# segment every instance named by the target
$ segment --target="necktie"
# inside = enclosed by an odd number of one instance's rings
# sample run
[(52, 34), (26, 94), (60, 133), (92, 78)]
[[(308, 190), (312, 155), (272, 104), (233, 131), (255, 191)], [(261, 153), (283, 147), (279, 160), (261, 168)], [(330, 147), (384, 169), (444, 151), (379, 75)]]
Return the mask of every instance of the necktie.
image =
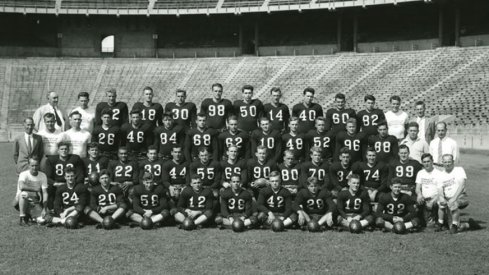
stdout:
[(53, 106), (54, 115), (55, 115), (56, 124), (61, 127), (62, 125), (61, 119), (60, 118), (57, 112), (55, 107)]
[(438, 163), (441, 163), (442, 159), (443, 152), (442, 149), (442, 139), (439, 140), (438, 149)]
[(27, 142), (28, 140), (27, 144), (28, 154), (31, 155), (32, 151), (32, 147), (31, 136), (29, 136), (31, 135), (27, 136)]

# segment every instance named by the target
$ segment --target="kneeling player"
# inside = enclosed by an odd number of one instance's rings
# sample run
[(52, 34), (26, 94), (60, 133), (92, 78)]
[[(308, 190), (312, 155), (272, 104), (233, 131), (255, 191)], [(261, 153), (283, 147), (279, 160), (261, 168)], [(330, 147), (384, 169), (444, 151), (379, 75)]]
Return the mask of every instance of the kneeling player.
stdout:
[(231, 228), (234, 219), (239, 219), (243, 220), (245, 226), (249, 228), (257, 223), (257, 218), (252, 215), (252, 203), (253, 199), (252, 195), (249, 191), (242, 189), (241, 175), (237, 174), (233, 174), (230, 179), (230, 188), (224, 189), (221, 194), (221, 214), (216, 217), (216, 224), (225, 228)]
[(161, 223), (170, 216), (170, 210), (169, 200), (167, 197), (164, 187), (156, 184), (153, 174), (149, 172), (145, 172), (142, 178), (142, 186), (141, 184), (134, 187), (132, 206), (132, 210), (128, 210), (127, 217), (138, 224), (142, 221), (144, 217), (150, 218), (155, 226), (156, 227), (161, 226)]
[(373, 223), (373, 217), (371, 214), (370, 203), (370, 199), (368, 193), (364, 188), (360, 188), (360, 176), (357, 174), (351, 174), (348, 178), (348, 184), (349, 188), (347, 190), (343, 190), (338, 193), (337, 204), (338, 213), (339, 213), (338, 219), (338, 223), (343, 226), (349, 228), (352, 221), (356, 220), (360, 222), (362, 228), (364, 229)]
[(298, 220), (297, 214), (293, 212), (292, 205), (292, 196), (289, 190), (281, 186), (281, 177), (279, 171), (274, 171), (270, 173), (269, 182), (269, 186), (262, 188), (259, 193), (258, 202), (258, 208), (260, 212), (258, 215), (258, 220), (266, 226), (270, 226), (275, 219), (282, 219), (285, 227), (290, 227)]
[(303, 227), (312, 219), (318, 222), (318, 223), (322, 228), (324, 224), (329, 227), (333, 227), (333, 210), (335, 209), (335, 205), (332, 199), (332, 194), (325, 188), (320, 191), (317, 177), (309, 177), (307, 180), (307, 189), (301, 189), (296, 196), (296, 203), (298, 218), (298, 224)]
[(64, 172), (64, 176), (66, 181), (66, 184), (59, 186), (56, 191), (54, 203), (54, 209), (57, 216), (53, 217), (51, 221), (47, 220), (49, 225), (64, 224), (66, 219), (69, 217), (73, 217), (78, 218), (82, 214), (87, 202), (88, 191), (86, 186), (84, 184), (75, 182), (75, 170), (71, 167), (67, 167)]
[(197, 227), (200, 227), (208, 221), (213, 215), (213, 201), (214, 197), (211, 189), (202, 187), (202, 181), (199, 175), (195, 175), (191, 177), (190, 187), (183, 188), (178, 201), (177, 208), (178, 212), (174, 215), (175, 221), (182, 224), (186, 217), (192, 219)]
[(85, 214), (97, 223), (97, 228), (102, 228), (103, 217), (111, 216), (114, 221), (116, 221), (123, 216), (127, 208), (125, 201), (124, 203), (123, 191), (119, 186), (110, 184), (110, 173), (105, 169), (100, 172), (99, 179), (100, 184), (92, 188), (90, 199), (90, 206), (85, 208)]
[(391, 192), (382, 194), (379, 199), (376, 215), (377, 215), (376, 224), (379, 227), (389, 231), (393, 231), (395, 222), (404, 224), (405, 229), (408, 230), (418, 227), (420, 221), (416, 217), (416, 210), (414, 206), (415, 202), (412, 197), (407, 194), (401, 192), (402, 186), (402, 180), (399, 178), (392, 178), (390, 186)]

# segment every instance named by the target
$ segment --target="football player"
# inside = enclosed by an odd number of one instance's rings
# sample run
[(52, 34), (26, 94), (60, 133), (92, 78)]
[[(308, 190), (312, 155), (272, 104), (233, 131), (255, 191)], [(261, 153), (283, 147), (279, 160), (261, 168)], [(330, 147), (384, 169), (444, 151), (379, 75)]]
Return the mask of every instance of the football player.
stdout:
[(369, 137), (368, 142), (369, 146), (374, 148), (377, 153), (377, 160), (381, 161), (388, 164), (389, 163), (397, 158), (399, 148), (398, 141), (396, 137), (388, 134), (388, 128), (387, 123), (381, 122), (378, 126), (378, 134)]
[(85, 175), (84, 173), (85, 182), (88, 180), (88, 176), (94, 172), (98, 172), (98, 174), (101, 170), (109, 168), (108, 167), (109, 159), (103, 156), (100, 156), (99, 151), (98, 143), (94, 142), (92, 142), (88, 144), (88, 157), (83, 159), (82, 160), (84, 164), (84, 168)]
[(87, 145), (91, 139), (91, 134), (86, 130), (80, 128), (82, 120), (82, 115), (77, 111), (73, 111), (75, 112), (70, 113), (69, 117), (71, 128), (63, 133), (63, 139), (71, 144), (70, 149), (71, 147), (71, 153), (79, 156), (83, 158), (87, 156)]
[(211, 188), (214, 198), (218, 198), (220, 186), (221, 171), (220, 170), (219, 163), (210, 159), (210, 153), (208, 148), (203, 146), (199, 148), (198, 160), (195, 161), (190, 164), (189, 169), (191, 178), (196, 175), (201, 178), (202, 186), (204, 188)]
[(301, 168), (300, 164), (295, 164), (294, 154), (291, 150), (286, 150), (283, 155), (283, 163), (278, 165), (278, 172), (279, 170), (281, 175), (282, 181), (282, 186), (290, 191), (293, 197), (294, 198), (298, 191), (301, 187), (300, 185), (299, 178)]
[(268, 152), (267, 158), (277, 163), (281, 156), (282, 146), (282, 140), (279, 132), (275, 130), (270, 130), (270, 121), (267, 117), (263, 117), (259, 119), (260, 123), (260, 128), (253, 131), (250, 138), (251, 142), (251, 148), (252, 152), (256, 152), (258, 146), (263, 146), (267, 148), (267, 154)]
[(172, 148), (175, 146), (181, 146), (184, 144), (185, 134), (184, 129), (180, 126), (175, 124), (171, 113), (164, 113), (162, 116), (163, 125), (158, 127), (154, 131), (154, 139), (155, 143), (158, 147), (158, 155), (160, 159), (167, 160), (171, 160), (172, 156), (171, 155)]
[(376, 98), (372, 95), (369, 94), (364, 97), (365, 106), (365, 110), (362, 110), (357, 113), (357, 120), (360, 124), (361, 130), (367, 137), (377, 134), (377, 128), (380, 122), (385, 121), (385, 116), (383, 111), (379, 108), (375, 108)]
[(350, 152), (345, 146), (344, 148), (340, 149), (339, 161), (332, 163), (329, 169), (329, 177), (331, 182), (329, 188), (333, 196), (336, 197), (341, 190), (348, 190), (348, 178), (352, 172), (352, 166)]
[(264, 187), (267, 184), (269, 176), (272, 171), (277, 171), (278, 169), (274, 161), (267, 160), (267, 148), (262, 145), (258, 146), (255, 154), (256, 158), (248, 160), (246, 171), (248, 176), (246, 178), (250, 187), (254, 188), (256, 193), (258, 191), (257, 189)]
[(270, 126), (271, 130), (276, 130), (280, 133), (284, 132), (289, 120), (290, 116), (290, 112), (288, 106), (280, 102), (282, 95), (281, 89), (277, 87), (272, 87), (270, 91), (272, 98), (272, 102), (264, 104), (264, 110), (265, 116), (269, 118), (270, 122)]
[(335, 107), (327, 110), (326, 115), (326, 128), (329, 132), (330, 129), (335, 134), (341, 131), (345, 131), (345, 127), (348, 119), (352, 118), (356, 118), (356, 111), (350, 108), (345, 108), (346, 102), (346, 98), (343, 93), (336, 94), (334, 99)]
[(177, 145), (172, 148), (172, 160), (166, 161), (163, 165), (162, 179), (163, 183), (170, 193), (171, 198), (176, 201), (177, 201), (180, 195), (181, 191), (187, 184), (190, 172), (189, 174), (187, 171), (189, 163), (184, 160), (182, 147)]
[(417, 200), (418, 206), (421, 211), (423, 215), (422, 216), (426, 225), (433, 225), (437, 220), (436, 218), (438, 210), (437, 204), (438, 200), (438, 186), (443, 175), (441, 171), (434, 168), (433, 163), (433, 157), (428, 153), (424, 153), (421, 158), (423, 169), (419, 171), (416, 177), (416, 188)]
[(92, 134), (92, 142), (96, 142), (99, 144), (99, 148), (101, 155), (106, 157), (111, 160), (117, 159), (117, 150), (121, 144), (122, 136), (119, 126), (115, 125), (112, 125), (112, 121), (113, 111), (109, 108), (105, 108), (101, 113), (101, 118), (102, 124), (95, 127)]
[(340, 191), (337, 198), (337, 207), (339, 215), (338, 218), (338, 223), (344, 227), (348, 228), (353, 219), (359, 221), (363, 229), (367, 228), (369, 226), (375, 221), (371, 214), (370, 201), (368, 193), (364, 188), (360, 188), (360, 176), (356, 174), (352, 174), (348, 176), (348, 189)]
[(315, 124), (315, 129), (310, 130), (306, 135), (307, 145), (306, 152), (309, 152), (311, 147), (318, 147), (322, 148), (322, 153), (321, 157), (330, 164), (333, 158), (334, 148), (334, 133), (330, 131), (326, 131), (326, 126), (325, 128), (326, 123), (324, 117), (317, 117)]
[(132, 199), (131, 193), (132, 193), (133, 186), (138, 184), (138, 167), (137, 162), (129, 160), (128, 155), (128, 151), (126, 147), (120, 147), (118, 151), (118, 160), (114, 160), (110, 161), (108, 166), (108, 170), (110, 174), (110, 179), (112, 183), (120, 187), (126, 196)]
[(346, 130), (338, 130), (336, 137), (336, 142), (335, 146), (336, 150), (334, 158), (338, 158), (340, 153), (340, 149), (344, 147), (348, 148), (350, 152), (351, 158), (351, 162), (354, 163), (362, 160), (362, 156), (363, 156), (366, 149), (365, 146), (367, 142), (367, 138), (365, 134), (361, 132), (358, 132), (357, 123), (356, 119), (352, 117), (346, 120)]
[(225, 158), (225, 153), (229, 147), (233, 145), (238, 147), (238, 159), (247, 159), (251, 158), (250, 148), (249, 143), (249, 134), (238, 129), (238, 120), (236, 116), (230, 116), (227, 120), (228, 130), (218, 135), (219, 151), (219, 157)]
[(279, 219), (282, 220), (285, 227), (291, 227), (298, 220), (297, 214), (293, 211), (292, 202), (292, 195), (287, 189), (281, 186), (281, 177), (279, 171), (274, 171), (270, 173), (269, 183), (270, 182), (269, 186), (261, 189), (259, 195), (257, 202), (259, 211), (258, 218), (259, 221), (266, 226), (270, 226), (275, 219)]
[(117, 92), (115, 89), (111, 89), (106, 92), (107, 102), (102, 102), (98, 103), (96, 107), (95, 118), (95, 125), (102, 125), (101, 115), (103, 110), (108, 109), (112, 111), (112, 116), (110, 121), (111, 125), (115, 125), (119, 127), (128, 122), (128, 108), (126, 103), (117, 101)]
[(382, 193), (388, 191), (388, 178), (389, 172), (388, 167), (385, 163), (377, 161), (377, 154), (374, 148), (368, 147), (366, 154), (366, 161), (354, 163), (352, 167), (352, 173), (360, 175), (361, 181), (361, 186), (367, 190), (371, 201), (373, 204), (378, 201), (378, 196)]
[(401, 192), (402, 181), (398, 178), (392, 178), (390, 186), (391, 192), (382, 194), (380, 197), (376, 213), (376, 226), (392, 232), (395, 223), (399, 222), (404, 223), (405, 228), (408, 230), (419, 227), (419, 220), (416, 216), (415, 202), (412, 197)]
[(230, 100), (222, 98), (223, 90), (223, 86), (219, 83), (213, 83), (212, 86), (213, 98), (207, 98), (202, 101), (200, 109), (200, 112), (204, 113), (208, 118), (207, 125), (209, 128), (221, 131), (225, 130), (226, 124), (226, 119), (232, 114), (233, 110), (233, 105)]
[(132, 160), (141, 160), (146, 157), (147, 149), (149, 145), (153, 144), (153, 134), (150, 124), (144, 124), (141, 119), (141, 110), (132, 110), (130, 114), (131, 116), (131, 122), (123, 125), (121, 128), (122, 140), (122, 145), (125, 145), (128, 151), (129, 157)]
[(124, 214), (127, 208), (127, 204), (125, 203), (122, 189), (117, 185), (111, 185), (110, 174), (108, 170), (102, 170), (99, 175), (99, 185), (93, 187), (90, 197), (90, 204), (85, 209), (85, 214), (91, 219), (97, 223), (96, 229), (102, 228), (103, 217), (110, 216), (115, 221), (124, 216)]
[(389, 165), (389, 180), (392, 180), (394, 178), (400, 178), (402, 184), (401, 188), (401, 192), (405, 193), (416, 198), (415, 196), (416, 178), (417, 174), (422, 168), (421, 164), (415, 160), (409, 158), (409, 148), (405, 145), (401, 145), (399, 148), (399, 159), (392, 161)]
[(299, 121), (298, 132), (304, 134), (308, 132), (314, 128), (316, 118), (323, 116), (323, 111), (322, 107), (318, 104), (313, 102), (315, 95), (315, 90), (310, 87), (306, 87), (303, 92), (303, 102), (297, 104), (293, 106), (292, 112), (292, 116), (298, 117)]
[(59, 131), (55, 128), (55, 115), (52, 113), (46, 113), (43, 117), (44, 123), (47, 127), (45, 129), (38, 132), (38, 134), (43, 138), (44, 154), (47, 156), (58, 155), (58, 149), (57, 145), (63, 138), (63, 133)]
[(186, 132), (192, 125), (191, 125), (195, 120), (197, 112), (197, 109), (195, 104), (191, 102), (186, 102), (187, 93), (185, 90), (177, 89), (176, 92), (176, 102), (168, 102), (165, 107), (165, 111), (173, 114), (173, 118), (176, 124), (183, 128)]
[(208, 147), (211, 153), (211, 158), (214, 160), (218, 160), (218, 131), (207, 127), (207, 116), (203, 113), (198, 113), (196, 120), (196, 126), (194, 129), (188, 130), (185, 140), (185, 152), (184, 152), (186, 160), (191, 162), (198, 159), (198, 149), (203, 146)]
[(289, 122), (289, 133), (282, 135), (283, 150), (287, 150), (291, 151), (294, 155), (295, 160), (300, 162), (304, 161), (305, 157), (305, 139), (304, 135), (297, 132), (299, 120), (297, 117), (292, 117)]
[(238, 119), (238, 129), (243, 131), (249, 133), (258, 128), (258, 119), (263, 116), (264, 108), (262, 102), (258, 99), (253, 99), (253, 95), (254, 87), (250, 85), (244, 85), (242, 88), (242, 92), (243, 100), (236, 100), (233, 105), (234, 109), (234, 113)]
[(202, 182), (199, 175), (194, 175), (190, 181), (190, 185), (183, 189), (178, 200), (177, 211), (174, 216), (176, 223), (182, 223), (187, 217), (192, 219), (197, 227), (198, 228), (208, 222), (213, 215), (213, 195), (211, 189), (202, 187)]
[(405, 136), (405, 126), (408, 122), (409, 117), (407, 113), (401, 110), (400, 111), (401, 99), (399, 96), (395, 95), (390, 97), (391, 110), (387, 111), (385, 114), (385, 118), (389, 129), (388, 134), (396, 137), (400, 142)]
[(310, 161), (306, 162), (301, 165), (301, 171), (300, 175), (302, 179), (301, 178), (301, 182), (306, 183), (309, 177), (313, 177), (317, 178), (319, 186), (322, 188), (326, 187), (327, 188), (331, 188), (330, 183), (330, 178), (328, 174), (329, 173), (330, 165), (328, 162), (323, 160), (321, 156), (322, 155), (322, 151), (321, 147), (312, 147), (310, 150)]
[(95, 114), (93, 109), (88, 105), (89, 101), (89, 93), (85, 92), (80, 92), (78, 95), (78, 100), (79, 106), (73, 109), (70, 113), (72, 113), (76, 111), (80, 113), (83, 118), (81, 124), (80, 128), (87, 131), (90, 133), (93, 131)]
[(239, 148), (235, 145), (232, 145), (227, 148), (226, 155), (226, 159), (220, 162), (221, 176), (221, 186), (225, 189), (230, 187), (231, 177), (233, 174), (237, 174), (241, 176), (241, 180), (245, 183), (247, 182), (246, 177), (246, 161), (242, 159), (238, 161), (238, 152)]
[(304, 227), (311, 220), (317, 221), (320, 226), (332, 227), (334, 221), (333, 216), (333, 212), (337, 208), (333, 201), (330, 192), (326, 188), (320, 189), (317, 177), (308, 177), (306, 184), (307, 188), (301, 189), (297, 195), (295, 201), (298, 217), (298, 225)]
[(161, 125), (162, 120), (163, 108), (161, 104), (153, 102), (154, 93), (152, 88), (148, 86), (143, 88), (143, 102), (136, 102), (133, 106), (131, 112), (135, 110), (140, 110), (141, 119), (144, 124), (148, 124), (151, 131), (152, 131), (157, 127), (155, 126)]
[(147, 159), (138, 162), (139, 170), (138, 175), (139, 173), (139, 182), (143, 182), (143, 177), (145, 174), (145, 172), (150, 172), (153, 176), (152, 180), (158, 185), (162, 185), (163, 183), (162, 179), (163, 167), (164, 162), (158, 159), (158, 154), (157, 147), (153, 145), (148, 147)]

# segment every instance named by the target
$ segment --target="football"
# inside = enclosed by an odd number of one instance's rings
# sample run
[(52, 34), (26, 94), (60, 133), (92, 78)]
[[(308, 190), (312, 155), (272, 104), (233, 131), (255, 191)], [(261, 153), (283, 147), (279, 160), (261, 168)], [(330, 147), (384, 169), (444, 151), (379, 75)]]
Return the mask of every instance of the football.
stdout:
[(356, 220), (352, 220), (350, 223), (349, 228), (351, 233), (358, 234), (362, 232), (362, 226), (360, 222), (361, 221)]
[(93, 172), (89, 175), (88, 180), (88, 184), (91, 186), (95, 186), (99, 184), (99, 176), (98, 172)]
[(264, 179), (265, 178), (261, 178), (254, 181), (254, 187), (259, 188), (266, 187), (268, 183), (268, 180)]
[(108, 230), (112, 229), (114, 225), (114, 221), (112, 217), (111, 216), (107, 216), (105, 217), (104, 218), (102, 223), (102, 227), (107, 230)]
[(405, 234), (406, 232), (406, 228), (404, 222), (396, 222), (395, 224), (394, 222), (393, 228), (393, 232), (397, 234)]
[(276, 219), (272, 222), (271, 227), (274, 232), (280, 232), (284, 231), (284, 227), (285, 227), (282, 221), (283, 220), (277, 219)]
[(147, 217), (145, 217), (141, 220), (140, 225), (140, 227), (144, 230), (148, 230), (153, 228), (153, 223), (151, 219)]
[(243, 232), (245, 230), (245, 226), (243, 221), (240, 219), (235, 219), (232, 224), (232, 228), (234, 232)]
[(183, 222), (182, 224), (182, 228), (187, 231), (190, 231), (194, 229), (195, 227), (194, 221), (190, 218), (186, 218)]
[(319, 232), (320, 230), (320, 226), (316, 220), (313, 219), (308, 222), (307, 227), (309, 232)]
[(65, 228), (70, 229), (76, 229), (78, 224), (77, 218), (75, 217), (70, 217), (66, 218), (66, 219), (64, 224)]

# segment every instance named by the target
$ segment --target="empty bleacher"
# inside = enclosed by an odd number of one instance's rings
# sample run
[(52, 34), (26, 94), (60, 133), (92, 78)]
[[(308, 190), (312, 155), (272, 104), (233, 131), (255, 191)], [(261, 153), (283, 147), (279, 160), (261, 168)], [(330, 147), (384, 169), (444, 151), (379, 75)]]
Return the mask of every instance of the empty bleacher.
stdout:
[(147, 9), (148, 5), (148, 0), (61, 0), (61, 8), (78, 9)]
[(157, 9), (199, 9), (212, 8), (216, 8), (218, 1), (216, 0), (188, 0), (184, 1), (178, 0), (156, 0), (154, 8)]

